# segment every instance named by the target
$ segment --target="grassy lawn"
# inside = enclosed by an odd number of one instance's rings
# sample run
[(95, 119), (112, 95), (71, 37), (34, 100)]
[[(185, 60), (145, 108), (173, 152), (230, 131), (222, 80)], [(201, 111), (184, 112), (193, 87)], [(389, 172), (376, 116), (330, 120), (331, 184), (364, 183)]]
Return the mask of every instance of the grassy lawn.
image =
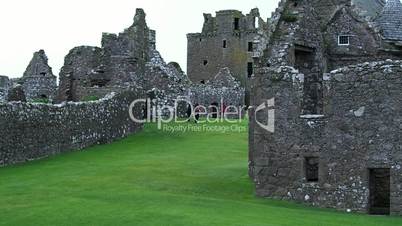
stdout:
[(402, 218), (368, 216), (364, 215), (340, 213), (335, 211), (310, 208), (286, 202), (255, 198), (253, 190), (253, 185), (247, 174), (247, 133), (191, 132), (182, 132), (169, 133), (157, 130), (155, 125), (147, 125), (143, 132), (113, 144), (89, 148), (84, 152), (75, 152), (25, 164), (0, 169), (0, 225), (163, 225), (220, 225), (314, 226), (351, 226), (356, 225), (369, 226), (402, 225)]

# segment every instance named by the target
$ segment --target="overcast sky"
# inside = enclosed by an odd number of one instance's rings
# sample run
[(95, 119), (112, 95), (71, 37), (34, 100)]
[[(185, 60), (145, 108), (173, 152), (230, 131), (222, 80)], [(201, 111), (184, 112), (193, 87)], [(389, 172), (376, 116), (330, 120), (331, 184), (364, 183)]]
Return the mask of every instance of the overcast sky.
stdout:
[(10, 77), (21, 77), (34, 52), (44, 48), (48, 56), (50, 65), (53, 69), (54, 74), (58, 75), (61, 67), (64, 62), (64, 57), (72, 47), (83, 45), (100, 46), (102, 32), (108, 32), (117, 33), (130, 26), (132, 23), (136, 8), (143, 8), (147, 14), (147, 22), (149, 27), (157, 31), (157, 48), (167, 62), (172, 61), (179, 62), (183, 69), (186, 70), (186, 48), (187, 44), (186, 33), (201, 32), (203, 21), (203, 13), (214, 13), (219, 10), (226, 9), (237, 9), (247, 13), (254, 7), (258, 7), (264, 19), (270, 16), (271, 12), (277, 7), (279, 0), (150, 0), (2, 0), (0, 4), (0, 75), (6, 75)]

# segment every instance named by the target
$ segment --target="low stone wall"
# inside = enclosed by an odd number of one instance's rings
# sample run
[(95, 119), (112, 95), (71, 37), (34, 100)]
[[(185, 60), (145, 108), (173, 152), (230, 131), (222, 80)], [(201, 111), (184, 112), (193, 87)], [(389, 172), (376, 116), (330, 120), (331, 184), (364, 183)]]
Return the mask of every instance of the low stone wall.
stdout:
[[(132, 101), (139, 98), (144, 98), (140, 91), (133, 90), (118, 94), (111, 94), (104, 98), (98, 101), (89, 102), (65, 103), (57, 105), (37, 104), (14, 102), (0, 104), (0, 166), (20, 163), (74, 150), (79, 150), (97, 144), (101, 144), (108, 143), (127, 136), (142, 129), (142, 124), (134, 123), (129, 116), (129, 106)], [(139, 117), (142, 115), (142, 107), (140, 106), (133, 109), (133, 114)]]
[(54, 76), (42, 77), (40, 75), (36, 76), (32, 76), (20, 79), (23, 83), (23, 88), (27, 101), (34, 101), (40, 99), (47, 99), (51, 101), (53, 101), (55, 98), (57, 87), (56, 77)]
[[(268, 132), (255, 123), (256, 118), (260, 123), (266, 124), (268, 108), (251, 117), (250, 152), (250, 174), (254, 179), (258, 196), (300, 201), (316, 206), (336, 208), (345, 211), (368, 212), (370, 208), (370, 169), (390, 169), (390, 214), (402, 215), (402, 192), (402, 148), (402, 61), (389, 61), (372, 62), (340, 68), (324, 76), (324, 115), (301, 115), (301, 105), (303, 101), (303, 81), (297, 71), (287, 67), (259, 70), (254, 82), (254, 95), (253, 105), (258, 106), (268, 99), (275, 98), (275, 132)], [(315, 158), (319, 161), (318, 182), (307, 181), (306, 161), (310, 158)]]
[(244, 88), (233, 88), (221, 87), (219, 88), (208, 85), (198, 84), (193, 84), (190, 88), (190, 99), (193, 104), (199, 104), (205, 106), (209, 106), (213, 103), (221, 104), (222, 101), (226, 106), (230, 105), (239, 106), (244, 106)]

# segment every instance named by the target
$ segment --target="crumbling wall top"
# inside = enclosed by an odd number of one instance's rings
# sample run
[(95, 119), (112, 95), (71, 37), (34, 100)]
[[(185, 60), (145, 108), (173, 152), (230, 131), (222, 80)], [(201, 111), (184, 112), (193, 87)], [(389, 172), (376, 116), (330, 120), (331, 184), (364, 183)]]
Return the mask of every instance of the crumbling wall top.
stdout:
[(48, 59), (46, 55), (44, 50), (38, 50), (40, 51), (34, 53), (33, 57), (25, 71), (23, 77), (33, 77), (38, 76), (55, 77), (52, 71), (52, 69), (48, 64)]

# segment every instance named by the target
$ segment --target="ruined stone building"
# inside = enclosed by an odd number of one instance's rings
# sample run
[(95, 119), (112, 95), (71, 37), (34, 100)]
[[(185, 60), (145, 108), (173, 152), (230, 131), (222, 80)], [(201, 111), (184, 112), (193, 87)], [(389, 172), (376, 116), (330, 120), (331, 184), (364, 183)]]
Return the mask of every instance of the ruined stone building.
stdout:
[(123, 87), (128, 87), (136, 84), (135, 79), (145, 72), (145, 64), (150, 58), (149, 53), (155, 41), (151, 38), (155, 36), (155, 32), (151, 30), (146, 26), (144, 10), (137, 10), (132, 26), (131, 26), (119, 35), (104, 33), (102, 39), (102, 47), (81, 46), (73, 48), (65, 58), (65, 62), (60, 73), (60, 85), (58, 93), (58, 101), (79, 101), (91, 96), (101, 97), (114, 90), (119, 90)]
[[(46, 55), (43, 49), (35, 53), (23, 76), (8, 83), (2, 83), (2, 90), (0, 98), (7, 100), (7, 94), (9, 101), (21, 101), (36, 102), (44, 99), (58, 103), (97, 100), (112, 92), (123, 92), (134, 87), (143, 90), (152, 101), (152, 105), (161, 107), (167, 105), (174, 106), (176, 99), (193, 102), (198, 101), (208, 105), (214, 103), (218, 100), (227, 100), (225, 104), (234, 103), (241, 105), (244, 103), (244, 89), (238, 86), (237, 82), (231, 83), (232, 87), (193, 83), (188, 78), (177, 62), (166, 63), (156, 48), (156, 32), (147, 26), (145, 12), (141, 9), (137, 9), (132, 25), (119, 34), (103, 33), (101, 47), (91, 46), (80, 46), (72, 48), (65, 58), (64, 65), (61, 69), (59, 76), (59, 86), (56, 85), (56, 78), (53, 74)], [(262, 27), (266, 25), (258, 16), (258, 10), (254, 10), (247, 17), (243, 16), (238, 22), (240, 30), (235, 32), (247, 32), (260, 35), (261, 30), (254, 29), (253, 31), (245, 28), (256, 24)], [(179, 113), (184, 116), (188, 108), (183, 102), (184, 106), (175, 106), (180, 108)], [(225, 79), (235, 79), (228, 69), (224, 74), (229, 76)], [(218, 75), (223, 66), (210, 77), (213, 78)], [(233, 41), (233, 45), (239, 46), (239, 43), (228, 39), (227, 44)], [(193, 98), (196, 92), (198, 99)]]
[[(73, 48), (65, 59), (65, 63), (60, 72), (60, 86), (58, 92), (58, 101), (79, 101), (102, 97), (107, 94), (114, 91), (119, 92), (130, 87), (139, 87), (146, 92), (154, 105), (163, 106), (165, 105), (174, 106), (176, 99), (191, 101), (191, 93), (197, 92), (199, 94), (203, 93), (210, 86), (201, 86), (191, 83), (187, 76), (182, 70), (179, 64), (174, 62), (168, 63), (165, 62), (155, 47), (156, 39), (156, 32), (147, 27), (145, 16), (145, 12), (141, 9), (137, 9), (133, 24), (123, 32), (119, 34), (114, 34), (104, 33), (102, 39), (102, 47), (81, 46)], [(215, 91), (215, 98), (228, 99), (233, 100), (234, 97), (241, 98), (243, 94), (234, 94), (233, 88), (238, 92), (242, 91), (237, 87), (219, 87), (215, 86), (213, 90)], [(180, 106), (179, 113), (186, 113), (187, 107), (184, 103), (184, 106)], [(242, 100), (236, 100), (235, 103), (242, 103)], [(215, 102), (210, 99), (209, 104)]]
[(23, 75), (23, 77), (18, 80), (18, 83), (22, 85), (25, 96), (28, 101), (34, 101), (39, 99), (52, 100), (55, 98), (57, 87), (57, 77), (53, 74), (52, 69), (48, 64), (48, 59), (46, 55), (44, 49), (34, 53), (33, 57), (26, 69)]
[(57, 77), (53, 74), (52, 69), (48, 64), (48, 59), (46, 55), (44, 49), (34, 53), (33, 56), (22, 77), (13, 79), (10, 79), (6, 76), (0, 76), (0, 101), (22, 101), (35, 102), (39, 101), (52, 102), (56, 96), (57, 86)]
[[(209, 14), (204, 14), (204, 24), (201, 33), (187, 34), (188, 41), (187, 58), (187, 70), (188, 76), (193, 83), (204, 83), (214, 78), (222, 68), (228, 68), (236, 79), (241, 83), (242, 87), (248, 87), (248, 82), (254, 70), (253, 53), (260, 41), (266, 35), (267, 24), (260, 16), (258, 9), (254, 9), (248, 14), (243, 16), (242, 12), (235, 10), (225, 10), (216, 12), (216, 18)], [(249, 92), (246, 92), (247, 97)]]
[(374, 214), (402, 214), (402, 148), (401, 138), (402, 118), (402, 76), (402, 37), (402, 3), (398, 0), (388, 0), (384, 6), (384, 1), (366, 0), (364, 4), (355, 0), (283, 0), (270, 19), (267, 47), (260, 58), (256, 59), (257, 68), (252, 83), (252, 111), (250, 123), (250, 144), (249, 161), (250, 176), (254, 179), (257, 195), (267, 197), (305, 202), (315, 206), (335, 208), (346, 211), (368, 212)]
[(163, 60), (159, 53), (155, 48), (155, 31), (148, 28), (145, 18), (145, 12), (141, 9), (137, 9), (133, 24), (120, 34), (116, 34), (104, 33), (102, 39), (102, 47), (80, 46), (72, 49), (65, 59), (65, 63), (60, 72), (60, 85), (58, 93), (58, 101), (78, 101), (95, 98), (100, 98), (113, 91), (119, 92), (130, 87), (139, 87), (150, 94), (149, 96), (161, 105), (172, 101), (178, 97), (186, 94), (188, 81), (187, 77), (178, 64), (173, 62), (168, 64)]

